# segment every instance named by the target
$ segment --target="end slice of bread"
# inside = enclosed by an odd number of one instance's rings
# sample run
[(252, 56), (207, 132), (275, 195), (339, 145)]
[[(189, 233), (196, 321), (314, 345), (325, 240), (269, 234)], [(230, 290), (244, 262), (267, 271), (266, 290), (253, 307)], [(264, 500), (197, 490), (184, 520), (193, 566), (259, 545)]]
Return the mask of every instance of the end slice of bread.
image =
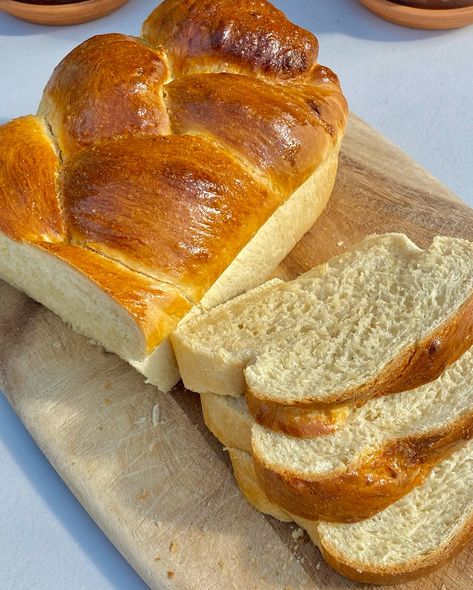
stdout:
[[(183, 381), (187, 388), (202, 393), (210, 392), (229, 395), (240, 395), (246, 392), (250, 408), (260, 423), (274, 429), (302, 436), (312, 436), (319, 433), (320, 417), (318, 412), (409, 389), (434, 380), (471, 345), (473, 332), (473, 244), (465, 240), (438, 236), (427, 250), (421, 250), (401, 233), (367, 237), (355, 250), (335, 258), (290, 282), (274, 281), (181, 324), (172, 339)], [(308, 408), (317, 424), (311, 429), (311, 416), (301, 420), (301, 409)], [(299, 419), (304, 428), (293, 426)]]
[(462, 549), (472, 536), (473, 527), (473, 441), (469, 443), (434, 468), (422, 486), (415, 489), (406, 496), (371, 518), (357, 523), (344, 524), (305, 520), (284, 511), (268, 499), (256, 478), (251, 455), (238, 449), (230, 449), (230, 456), (237, 481), (246, 498), (256, 509), (282, 520), (292, 519), (308, 533), (312, 540), (319, 548), (328, 564), (343, 575), (355, 581), (377, 584), (395, 584), (417, 578), (438, 568)]

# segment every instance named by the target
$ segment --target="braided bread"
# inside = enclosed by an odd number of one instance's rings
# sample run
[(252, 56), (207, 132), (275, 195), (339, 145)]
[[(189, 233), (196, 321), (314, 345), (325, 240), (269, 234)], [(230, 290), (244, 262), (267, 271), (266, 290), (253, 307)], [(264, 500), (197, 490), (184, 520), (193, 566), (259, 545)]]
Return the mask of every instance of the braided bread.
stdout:
[(213, 306), (263, 281), (320, 214), (330, 194), (335, 175), (339, 144), (345, 128), (347, 106), (334, 73), (317, 63), (318, 43), (313, 35), (292, 24), (266, 0), (247, 0), (242, 6), (228, 0), (165, 0), (145, 21), (141, 39), (114, 33), (93, 37), (72, 51), (56, 68), (45, 89), (37, 115), (19, 118), (0, 127), (0, 276), (51, 309), (76, 329), (124, 358), (165, 391), (179, 378), (168, 336), (194, 305)]

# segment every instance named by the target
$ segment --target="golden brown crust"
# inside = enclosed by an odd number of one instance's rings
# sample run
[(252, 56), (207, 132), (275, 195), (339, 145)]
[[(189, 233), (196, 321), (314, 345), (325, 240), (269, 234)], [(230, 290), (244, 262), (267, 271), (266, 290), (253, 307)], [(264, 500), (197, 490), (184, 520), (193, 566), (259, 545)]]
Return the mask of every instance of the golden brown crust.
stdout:
[(457, 360), (469, 349), (473, 342), (473, 295), (459, 308), (455, 314), (440, 325), (433, 333), (428, 336), (417, 346), (412, 346), (397, 364), (394, 359), (388, 366), (382, 382), (375, 388), (379, 391), (375, 395), (380, 396), (409, 390), (434, 380), (440, 376), (446, 368)]
[(50, 138), (42, 121), (34, 116), (26, 116), (12, 121), (0, 127), (0, 230), (15, 240), (40, 240), (57, 241), (63, 239), (65, 230), (57, 194), (56, 183), (59, 161)]
[(311, 73), (310, 77), (301, 84), (292, 84), (290, 87), (290, 92), (304, 100), (314, 113), (324, 125), (327, 131), (334, 137), (343, 135), (348, 114), (348, 104), (341, 90), (339, 79), (333, 71), (326, 67), (318, 64)]
[[(259, 423), (276, 430), (282, 430), (281, 423), (290, 422), (292, 413), (296, 413), (297, 419), (305, 425), (301, 435), (312, 430), (316, 433), (320, 420), (319, 413), (315, 411), (339, 408), (351, 403), (359, 404), (368, 399), (397, 393), (410, 390), (435, 380), (452, 364), (462, 356), (470, 347), (473, 341), (473, 295), (452, 315), (421, 341), (413, 344), (406, 348), (385, 367), (382, 372), (359, 386), (335, 393), (323, 403), (315, 403), (310, 399), (296, 401), (291, 405), (283, 405), (270, 399), (266, 392), (260, 392), (248, 387), (246, 394), (248, 404), (254, 416), (258, 416)], [(307, 412), (304, 418), (304, 408)], [(297, 413), (293, 408), (298, 408)]]
[(67, 157), (99, 140), (119, 136), (129, 136), (135, 134), (161, 135), (170, 133), (167, 112), (162, 100), (162, 87), (168, 76), (167, 67), (158, 53), (135, 38), (119, 34), (106, 34), (93, 37), (77, 47), (66, 56), (56, 68), (44, 91), (39, 111), (48, 120), (62, 153)]
[(280, 197), (257, 184), (239, 163), (206, 139), (190, 135), (164, 137), (129, 138), (100, 143), (80, 153), (66, 167), (64, 182), (64, 199), (70, 236), (75, 243), (84, 243), (101, 253), (119, 260), (127, 266), (178, 286), (194, 301), (198, 301), (244, 246), (281, 203)]
[(161, 283), (132, 271), (113, 261), (81, 247), (60, 243), (44, 243), (34, 245), (62, 260), (74, 268), (95, 284), (120, 305), (131, 315), (143, 333), (147, 346), (147, 353), (151, 352), (156, 346), (174, 330), (180, 320), (191, 309), (191, 304), (175, 289), (168, 285)]
[(422, 484), (433, 468), (473, 437), (473, 413), (469, 412), (453, 423), (444, 428), (414, 436), (394, 440), (340, 473), (340, 470), (319, 476), (315, 475), (304, 477), (288, 470), (277, 471), (267, 464), (264, 458), (254, 452), (255, 468), (259, 482), (269, 498), (289, 512), (310, 520), (322, 520), (340, 522), (354, 522), (368, 518), (395, 502), (416, 487)]
[(255, 398), (251, 396), (247, 396), (247, 405), (256, 422), (272, 430), (281, 432), (288, 435), (300, 438), (312, 438), (317, 436), (330, 434), (345, 422), (350, 412), (351, 406), (347, 405), (325, 410), (300, 408), (291, 406), (285, 406), (272, 402), (263, 401), (254, 403)]
[(285, 85), (270, 85), (264, 81), (234, 74), (219, 73), (215, 74), (195, 74), (175, 81), (166, 86), (166, 102), (168, 106), (173, 131), (177, 133), (197, 133), (210, 134), (239, 155), (244, 161), (248, 161), (260, 174), (271, 179), (273, 188), (286, 197), (305, 181), (312, 172), (326, 157), (329, 149), (333, 149), (336, 138), (331, 136), (327, 126), (308, 104)]
[(143, 36), (152, 46), (163, 46), (168, 53), (176, 77), (188, 73), (205, 70), (209, 71), (234, 69), (286, 79), (308, 74), (317, 61), (318, 49), (317, 39), (309, 32), (296, 26), (287, 19), (284, 14), (265, 0), (246, 0), (237, 4), (232, 0), (166, 0), (150, 14), (143, 27)]

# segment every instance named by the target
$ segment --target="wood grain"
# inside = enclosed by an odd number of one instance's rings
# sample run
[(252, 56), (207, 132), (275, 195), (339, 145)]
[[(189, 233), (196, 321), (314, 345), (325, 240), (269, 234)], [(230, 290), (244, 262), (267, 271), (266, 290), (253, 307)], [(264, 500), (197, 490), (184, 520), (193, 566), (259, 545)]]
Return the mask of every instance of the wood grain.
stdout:
[[(236, 487), (226, 454), (203, 425), (197, 397), (179, 388), (167, 395), (143, 383), (142, 377), (116, 357), (89, 343), (47, 310), (0, 281), (0, 383), (15, 410), (55, 468), (92, 517), (151, 588), (249, 590), (318, 589), (335, 590), (362, 587), (344, 580), (325, 565), (319, 553), (306, 538), (296, 542), (291, 536), (294, 527), (259, 514), (246, 504)], [(403, 231), (424, 247), (436, 233), (473, 238), (473, 213), (432, 177), (353, 115), (342, 151), (339, 175), (334, 193), (326, 212), (278, 269), (277, 275), (288, 279), (346, 248), (372, 232)], [(473, 548), (471, 544), (451, 564), (415, 584), (416, 590), (462, 590), (473, 587), (473, 574), (468, 567)], [(394, 588), (412, 589), (412, 584)]]

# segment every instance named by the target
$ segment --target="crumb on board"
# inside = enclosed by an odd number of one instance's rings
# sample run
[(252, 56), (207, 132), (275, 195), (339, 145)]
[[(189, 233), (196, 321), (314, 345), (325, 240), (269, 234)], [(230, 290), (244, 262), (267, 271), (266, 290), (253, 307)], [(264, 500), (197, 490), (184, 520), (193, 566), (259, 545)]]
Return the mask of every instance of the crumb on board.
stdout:
[(304, 532), (302, 528), (297, 528), (293, 530), (291, 534), (292, 538), (296, 541), (300, 539), (304, 536)]
[(160, 420), (160, 408), (158, 403), (157, 403), (153, 406), (152, 413), (152, 423), (155, 427), (159, 424)]
[(161, 558), (161, 556), (157, 555), (154, 557), (154, 561), (159, 561)]
[(167, 573), (167, 577), (170, 579), (174, 577), (175, 573), (173, 570), (168, 570)]
[(336, 243), (336, 244), (338, 247), (342, 247), (344, 245), (344, 241), (341, 240)]
[(316, 570), (319, 570), (321, 566), (321, 564), (319, 561), (316, 566)]
[(158, 442), (156, 439), (155, 441), (151, 443), (148, 447), (148, 451), (151, 453), (157, 446), (158, 448)]
[(218, 566), (223, 569), (224, 565), (224, 561), (223, 560), (219, 560), (218, 562)]
[(110, 405), (112, 403), (111, 399), (107, 398), (106, 397), (103, 401), (103, 404), (106, 406)]
[(136, 496), (136, 498), (138, 501), (142, 501), (148, 498), (149, 494), (150, 494), (149, 490), (143, 489), (141, 493)]
[(178, 545), (175, 541), (171, 541), (169, 545), (169, 551), (172, 553), (176, 553), (178, 549)]

